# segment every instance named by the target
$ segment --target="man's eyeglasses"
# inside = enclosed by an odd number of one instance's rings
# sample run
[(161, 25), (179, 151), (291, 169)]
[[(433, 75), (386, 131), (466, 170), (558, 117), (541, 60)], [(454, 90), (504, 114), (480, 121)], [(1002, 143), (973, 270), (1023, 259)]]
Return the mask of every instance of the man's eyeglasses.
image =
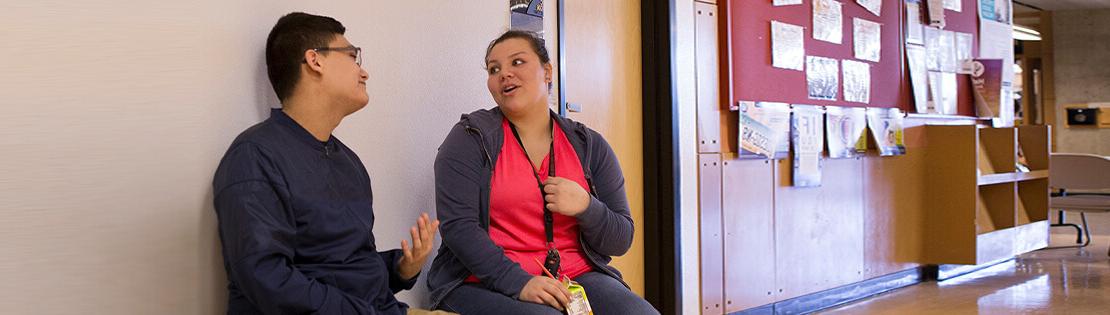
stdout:
[(347, 47), (320, 47), (314, 48), (311, 50), (318, 52), (332, 51), (345, 52), (353, 52), (354, 54), (353, 56), (357, 65), (361, 66), (362, 62), (361, 47), (349, 46)]

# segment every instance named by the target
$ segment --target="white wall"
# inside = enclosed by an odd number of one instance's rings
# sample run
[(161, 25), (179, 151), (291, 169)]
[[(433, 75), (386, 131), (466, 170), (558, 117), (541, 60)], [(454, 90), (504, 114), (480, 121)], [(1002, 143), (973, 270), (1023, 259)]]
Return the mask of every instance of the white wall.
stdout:
[[(211, 314), (224, 312), (226, 291), (212, 204), (211, 178), (219, 160), (233, 138), (245, 128), (264, 119), (277, 103), (264, 72), (263, 47), (267, 32), (280, 15), (295, 10), (334, 16), (348, 27), (347, 39), (363, 48), (371, 100), (367, 108), (345, 120), (336, 133), (362, 157), (375, 183), (378, 246), (395, 249), (419, 211), (434, 212), (431, 166), (437, 146), (460, 113), (493, 105), (485, 89), (482, 59), (487, 42), (507, 28), (507, 1), (335, 1), (324, 3), (305, 1), (37, 1), (6, 1), (0, 5), (0, 201), (0, 312), (8, 314)], [(400, 296), (411, 304), (426, 304), (423, 278), (415, 291)]]
[[(1083, 153), (1110, 155), (1110, 129), (1102, 129), (1086, 127), (1067, 127), (1065, 107), (1070, 104), (1097, 102), (1110, 102), (1110, 67), (1104, 66), (1110, 62), (1110, 56), (1107, 52), (1110, 47), (1110, 10), (1097, 10), (1056, 11), (1052, 19), (1055, 86), (1057, 127), (1052, 131), (1057, 132), (1056, 152)], [(1103, 107), (1103, 112), (1110, 109)]]

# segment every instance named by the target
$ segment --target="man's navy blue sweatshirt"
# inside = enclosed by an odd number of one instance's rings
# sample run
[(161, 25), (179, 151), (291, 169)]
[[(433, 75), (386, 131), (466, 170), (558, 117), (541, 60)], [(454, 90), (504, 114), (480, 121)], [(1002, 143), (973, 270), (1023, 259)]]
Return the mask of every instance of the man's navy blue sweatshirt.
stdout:
[(397, 273), (401, 250), (377, 252), (373, 232), (374, 218), (370, 177), (357, 155), (333, 136), (326, 142), (319, 141), (281, 110), (273, 110), (270, 118), (246, 130), (234, 140), (221, 162), (214, 179), (215, 204), (229, 291), (228, 314), (405, 314), (408, 307), (395, 299), (394, 293), (412, 288), (417, 277), (403, 281)]

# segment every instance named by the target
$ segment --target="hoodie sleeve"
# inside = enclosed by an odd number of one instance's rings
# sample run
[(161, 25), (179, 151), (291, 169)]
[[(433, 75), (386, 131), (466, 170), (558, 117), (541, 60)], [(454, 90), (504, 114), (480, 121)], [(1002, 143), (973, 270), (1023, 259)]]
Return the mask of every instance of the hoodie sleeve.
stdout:
[(610, 256), (620, 256), (627, 252), (631, 246), (633, 238), (634, 228), (624, 187), (624, 177), (616, 156), (607, 142), (601, 135), (592, 130), (587, 130), (590, 139), (588, 151), (591, 155), (588, 162), (590, 166), (590, 179), (594, 186), (594, 193), (586, 210), (577, 216), (583, 238), (590, 247), (600, 254)]
[(490, 170), (487, 156), (482, 150), (480, 136), (467, 131), (461, 124), (457, 124), (451, 131), (438, 152), (434, 165), (436, 192), (437, 218), (442, 221), (440, 228), (443, 244), (457, 257), (459, 261), (483, 283), (490, 288), (505, 295), (517, 298), (522, 288), (532, 277), (516, 263), (507, 258), (502, 249), (495, 244), (489, 236), (488, 231), (482, 228), (479, 214), (482, 208), (481, 195), (485, 188), (482, 179)]
[(335, 287), (330, 286), (305, 275), (292, 264), (294, 254), (295, 226), (292, 215), (286, 208), (282, 197), (284, 188), (271, 179), (281, 176), (257, 146), (245, 144), (231, 149), (218, 169), (214, 183), (216, 191), (214, 201), (228, 277), (258, 309), (267, 314), (313, 313), (332, 314), (377, 314), (367, 301), (350, 295)]

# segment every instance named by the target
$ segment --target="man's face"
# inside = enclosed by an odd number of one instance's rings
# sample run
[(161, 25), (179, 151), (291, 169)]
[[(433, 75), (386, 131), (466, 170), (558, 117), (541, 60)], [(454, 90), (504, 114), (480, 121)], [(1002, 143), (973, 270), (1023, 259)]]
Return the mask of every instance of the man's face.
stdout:
[(330, 50), (321, 53), (321, 64), (324, 70), (323, 72), (322, 83), (327, 94), (335, 99), (343, 108), (346, 114), (350, 114), (364, 107), (368, 102), (368, 95), (366, 83), (369, 74), (358, 65), (359, 52), (355, 50), (353, 45), (342, 35), (337, 35), (327, 46)]

